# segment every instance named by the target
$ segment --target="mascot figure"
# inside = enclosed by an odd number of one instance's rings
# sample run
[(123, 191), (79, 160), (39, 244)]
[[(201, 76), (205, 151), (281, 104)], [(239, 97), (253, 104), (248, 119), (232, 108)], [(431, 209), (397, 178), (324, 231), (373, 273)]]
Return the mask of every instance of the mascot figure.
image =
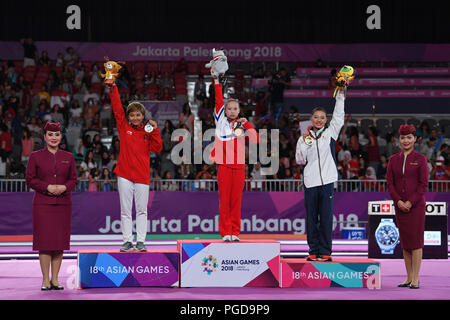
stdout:
[(106, 63), (104, 63), (105, 70), (105, 74), (100, 74), (102, 78), (105, 78), (104, 82), (106, 85), (110, 85), (114, 84), (115, 80), (119, 76), (119, 72), (122, 67), (120, 64), (125, 64), (125, 62), (118, 62), (112, 61), (107, 57), (105, 57)]
[(218, 78), (220, 76), (224, 75), (225, 73), (228, 69), (227, 57), (225, 55), (223, 50), (215, 50), (215, 47), (212, 51), (213, 56), (213, 60), (212, 60), (204, 66), (207, 68), (212, 68), (214, 69), (213, 76), (214, 78)]
[(335, 82), (337, 86), (336, 87), (333, 96), (334, 98), (338, 89), (344, 87), (344, 88), (346, 92), (347, 87), (350, 83), (350, 81), (354, 79), (354, 71), (353, 67), (346, 65), (344, 65), (336, 75), (336, 79)]

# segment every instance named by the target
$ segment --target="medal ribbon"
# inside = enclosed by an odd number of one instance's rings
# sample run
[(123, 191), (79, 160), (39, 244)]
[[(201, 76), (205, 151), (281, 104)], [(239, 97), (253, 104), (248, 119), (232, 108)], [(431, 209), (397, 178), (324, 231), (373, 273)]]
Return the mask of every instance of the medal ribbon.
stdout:
[(311, 132), (312, 126), (309, 126), (308, 128), (309, 136), (311, 136), (314, 140), (318, 140), (321, 136), (325, 129), (325, 127), (321, 129), (317, 132), (316, 136)]

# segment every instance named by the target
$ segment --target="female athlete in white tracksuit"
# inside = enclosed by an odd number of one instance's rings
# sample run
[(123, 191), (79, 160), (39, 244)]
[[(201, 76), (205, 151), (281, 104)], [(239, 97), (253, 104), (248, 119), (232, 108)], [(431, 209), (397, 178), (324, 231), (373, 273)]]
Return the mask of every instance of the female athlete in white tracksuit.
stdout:
[(345, 118), (344, 105), (345, 95), (341, 91), (337, 93), (335, 106), (332, 118), (328, 127), (325, 127), (327, 121), (325, 109), (319, 108), (313, 109), (311, 120), (313, 126), (298, 139), (296, 150), (296, 161), (300, 164), (305, 165), (303, 173), (304, 177), (306, 218), (307, 234), (307, 240), (309, 247), (309, 253), (308, 260), (312, 260), (331, 261), (332, 243), (333, 210), (334, 184), (338, 179), (338, 173), (336, 165), (335, 152), (335, 144), (338, 138), (340, 131), (344, 124), (344, 116)]

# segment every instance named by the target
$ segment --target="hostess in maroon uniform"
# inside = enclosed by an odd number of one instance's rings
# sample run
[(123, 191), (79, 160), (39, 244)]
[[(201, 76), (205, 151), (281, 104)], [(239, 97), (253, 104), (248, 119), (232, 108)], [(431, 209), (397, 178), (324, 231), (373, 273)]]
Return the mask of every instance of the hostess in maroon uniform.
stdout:
[[(396, 223), (399, 229), (401, 246), (406, 250), (411, 250), (423, 248), (424, 242), (425, 210), (425, 200), (424, 196), (428, 188), (428, 179), (429, 175), (426, 156), (413, 151), (405, 157), (403, 152), (397, 153), (391, 156), (388, 163), (386, 178), (387, 182), (388, 190), (395, 206)], [(399, 200), (411, 202), (412, 206), (409, 212), (405, 212), (399, 209), (398, 204)]]
[[(34, 195), (32, 208), (33, 226), (33, 250), (40, 251), (51, 251), (68, 250), (70, 247), (70, 238), (72, 211), (72, 204), (71, 193), (77, 185), (77, 175), (74, 157), (72, 153), (60, 150), (53, 154), (46, 148), (31, 153), (27, 166), (26, 173), (26, 184), (35, 191)], [(57, 196), (50, 194), (47, 190), (48, 185), (65, 185), (67, 189), (65, 192)]]

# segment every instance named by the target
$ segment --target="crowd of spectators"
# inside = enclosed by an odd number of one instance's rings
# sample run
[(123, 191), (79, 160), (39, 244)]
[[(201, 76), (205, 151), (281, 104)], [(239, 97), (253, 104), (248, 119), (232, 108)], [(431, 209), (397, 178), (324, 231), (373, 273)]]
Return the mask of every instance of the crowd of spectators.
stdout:
[[(55, 57), (49, 57), (46, 51), (39, 53), (30, 38), (22, 41), (24, 48), (24, 58), (22, 72), (18, 72), (13, 61), (0, 61), (0, 179), (23, 179), (28, 158), (31, 152), (43, 147), (43, 125), (47, 121), (57, 121), (63, 124), (65, 130), (60, 148), (72, 152), (76, 160), (79, 179), (84, 180), (83, 189), (87, 191), (109, 191), (115, 188), (113, 172), (119, 155), (119, 141), (108, 93), (102, 85), (101, 68), (93, 62), (89, 71), (73, 48), (66, 48), (65, 54), (60, 53)], [(286, 106), (283, 100), (283, 91), (290, 86), (292, 73), (284, 68), (266, 72), (259, 66), (250, 77), (239, 71), (234, 72), (233, 82), (225, 85), (224, 94), (239, 99), (241, 106), (241, 116), (248, 118), (256, 129), (279, 129), (279, 170), (268, 174), (265, 170), (270, 164), (250, 164), (246, 166), (246, 178), (256, 180), (285, 179), (302, 179), (302, 167), (295, 162), (295, 147), (300, 134), (299, 121), (309, 120), (306, 116), (300, 116), (296, 106)], [(189, 164), (187, 160), (176, 166), (170, 159), (171, 152), (175, 145), (188, 137), (182, 137), (177, 141), (172, 141), (171, 136), (175, 128), (185, 128), (190, 132), (193, 143), (195, 123), (201, 123), (202, 132), (215, 126), (213, 117), (214, 103), (214, 87), (209, 85), (203, 75), (199, 75), (194, 88), (195, 110), (191, 110), (187, 95), (177, 124), (167, 120), (161, 130), (163, 149), (161, 153), (151, 155), (151, 180), (163, 180), (160, 190), (176, 190), (180, 187), (170, 179), (202, 180), (216, 178), (216, 166), (207, 164)], [(364, 129), (348, 117), (336, 147), (336, 157), (340, 179), (365, 180), (367, 188), (376, 188), (374, 180), (381, 180), (385, 178), (387, 162), (390, 155), (399, 151), (397, 132), (389, 132), (385, 135), (380, 135), (375, 127)], [(122, 103), (125, 107), (130, 99), (145, 99), (174, 100), (176, 96), (173, 73), (166, 71), (139, 75), (138, 81), (135, 73), (129, 72), (126, 64), (120, 78), (129, 90), (121, 92)], [(436, 127), (431, 129), (424, 120), (417, 131), (417, 150), (427, 156), (431, 180), (450, 180), (449, 146), (440, 139), (441, 134)], [(33, 83), (27, 81), (25, 71), (27, 66), (43, 67), (48, 66), (50, 71), (39, 89), (33, 90)], [(269, 86), (265, 88), (252, 88), (252, 78), (270, 78)], [(182, 60), (174, 65), (174, 71), (185, 72), (186, 62)], [(271, 135), (267, 134), (267, 143), (270, 156)], [(257, 182), (251, 188), (262, 188), (262, 184)], [(201, 190), (206, 184), (200, 183), (195, 186)], [(322, 61), (316, 61), (316, 67), (324, 66)], [(110, 143), (104, 143), (106, 137), (112, 138)], [(211, 142), (202, 144), (203, 150)]]

